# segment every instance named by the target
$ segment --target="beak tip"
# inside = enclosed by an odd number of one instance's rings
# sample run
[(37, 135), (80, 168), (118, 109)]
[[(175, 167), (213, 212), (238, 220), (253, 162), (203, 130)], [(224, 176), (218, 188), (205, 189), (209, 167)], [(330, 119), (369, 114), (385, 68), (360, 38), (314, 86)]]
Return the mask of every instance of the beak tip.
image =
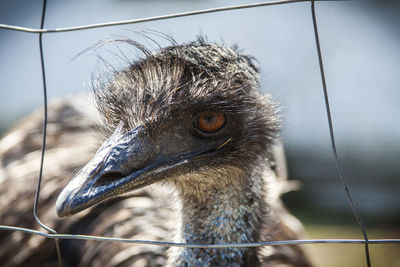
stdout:
[(59, 218), (60, 216), (60, 218), (64, 217), (69, 214), (69, 210), (68, 199), (69, 199), (68, 194), (65, 193), (65, 191), (64, 189), (58, 197), (56, 203), (56, 212)]
[(57, 200), (56, 205), (56, 212), (58, 216), (58, 217), (62, 218), (63, 217), (66, 215), (66, 209), (64, 207), (64, 203), (66, 202), (60, 201), (60, 196)]

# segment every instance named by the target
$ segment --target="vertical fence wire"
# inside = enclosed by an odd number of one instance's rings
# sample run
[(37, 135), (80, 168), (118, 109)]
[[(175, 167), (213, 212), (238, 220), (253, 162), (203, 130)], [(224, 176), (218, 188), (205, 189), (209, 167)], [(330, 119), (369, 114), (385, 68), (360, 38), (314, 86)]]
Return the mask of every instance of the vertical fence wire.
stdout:
[[(33, 215), (36, 222), (43, 228), (49, 232), (53, 234), (57, 234), (57, 232), (49, 227), (42, 223), (38, 215), (38, 207), (40, 195), (40, 191), (42, 180), (43, 175), (44, 157), (46, 148), (47, 126), (48, 110), (47, 97), (46, 73), (45, 69), (43, 47), (43, 33), (39, 33), (39, 41), (40, 59), (42, 79), (43, 93), (44, 110), (43, 117), (43, 134), (42, 139), (41, 154), (39, 174), (33, 208)], [(62, 259), (60, 247), (59, 243), (59, 239), (56, 238), (54, 239), (56, 248), (59, 266), (62, 267)], [(47, 4), (47, 0), (43, 0), (43, 4), (42, 8), (40, 28), (43, 29)]]
[(365, 253), (367, 265), (369, 267), (371, 267), (368, 242), (368, 238), (365, 226), (356, 206), (346, 180), (340, 160), (337, 152), (332, 120), (329, 101), (324, 68), (318, 32), (314, 0), (311, 0), (311, 9), (313, 26), (318, 58), (320, 73), (325, 103), (327, 117), (328, 121), (330, 137), (332, 148), (337, 169), (342, 183), (344, 187), (345, 192), (353, 213), (359, 225), (363, 235), (365, 242)]

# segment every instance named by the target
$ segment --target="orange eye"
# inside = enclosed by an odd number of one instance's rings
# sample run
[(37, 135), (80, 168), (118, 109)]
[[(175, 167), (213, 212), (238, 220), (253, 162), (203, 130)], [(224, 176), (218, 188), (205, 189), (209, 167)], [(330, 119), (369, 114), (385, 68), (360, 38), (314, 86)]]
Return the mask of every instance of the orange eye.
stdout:
[(209, 111), (205, 111), (207, 112), (203, 112), (198, 116), (197, 121), (197, 126), (200, 130), (204, 132), (211, 133), (216, 131), (220, 129), (224, 126), (225, 120), (223, 113), (219, 112)]

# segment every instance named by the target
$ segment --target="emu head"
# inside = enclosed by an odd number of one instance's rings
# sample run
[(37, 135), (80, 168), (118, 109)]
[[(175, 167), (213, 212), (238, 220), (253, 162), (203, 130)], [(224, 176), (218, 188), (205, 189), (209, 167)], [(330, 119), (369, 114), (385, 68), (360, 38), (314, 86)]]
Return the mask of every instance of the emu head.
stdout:
[(200, 41), (192, 43), (167, 47), (155, 53), (151, 54), (143, 50), (146, 56), (123, 71), (114, 73), (109, 81), (96, 86), (94, 94), (98, 109), (103, 118), (105, 126), (110, 132), (110, 136), (102, 145), (91, 160), (70, 182), (64, 189), (58, 198), (56, 206), (58, 215), (62, 216), (74, 214), (99, 202), (157, 182), (165, 181), (184, 187), (189, 184), (193, 186), (212, 184), (213, 175), (205, 175), (232, 169), (250, 171), (265, 158), (279, 127), (279, 122), (275, 106), (268, 96), (262, 96), (259, 92), (258, 73), (250, 58), (226, 47)]

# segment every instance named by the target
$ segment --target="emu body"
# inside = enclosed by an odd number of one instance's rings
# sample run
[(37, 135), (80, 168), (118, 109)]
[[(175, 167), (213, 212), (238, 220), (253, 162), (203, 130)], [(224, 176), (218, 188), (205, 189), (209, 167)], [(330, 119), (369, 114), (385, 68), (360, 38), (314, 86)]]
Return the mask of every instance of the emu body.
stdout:
[[(81, 227), (89, 231), (81, 222), (102, 216), (101, 209), (109, 203), (135, 203), (135, 197), (125, 196), (130, 192), (146, 192), (142, 188), (156, 183), (166, 187), (178, 208), (175, 241), (193, 243), (243, 243), (296, 238), (296, 233), (291, 226), (295, 220), (283, 208), (278, 197), (285, 184), (284, 178), (277, 175), (283, 170), (276, 167), (275, 152), (280, 123), (277, 105), (267, 96), (259, 92), (259, 73), (250, 58), (226, 47), (199, 41), (182, 45), (172, 45), (152, 54), (137, 44), (145, 56), (122, 71), (114, 72), (110, 79), (97, 82), (93, 91), (97, 107), (109, 136), (92, 158), (75, 176), (63, 190), (58, 198), (56, 205), (58, 216), (71, 215), (89, 209), (70, 218), (76, 220), (74, 231)], [(242, 248), (208, 249), (172, 248), (168, 251), (167, 265), (174, 266), (273, 266), (280, 263), (289, 266), (310, 266), (303, 253), (296, 245), (272, 248)], [(158, 197), (166, 201), (165, 194), (155, 191), (150, 194), (153, 201)], [(135, 221), (124, 214), (122, 221)], [(103, 201), (107, 202), (94, 208), (90, 206)], [(134, 262), (130, 256), (126, 256), (129, 263)], [(158, 209), (163, 219), (167, 215)], [(148, 260), (145, 264), (155, 265)], [(109, 211), (108, 216), (115, 216)]]

